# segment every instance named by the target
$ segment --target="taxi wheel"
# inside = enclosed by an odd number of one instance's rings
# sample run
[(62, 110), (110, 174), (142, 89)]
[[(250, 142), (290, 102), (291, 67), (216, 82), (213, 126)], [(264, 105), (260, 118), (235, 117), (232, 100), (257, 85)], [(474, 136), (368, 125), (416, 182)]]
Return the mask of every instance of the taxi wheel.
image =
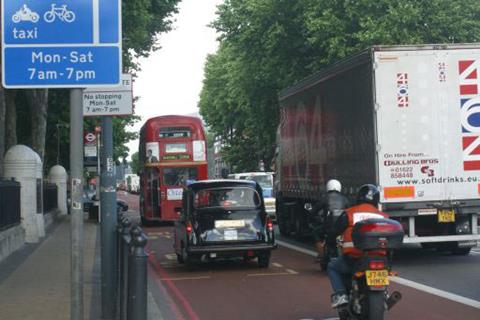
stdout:
[(258, 258), (258, 266), (261, 268), (267, 268), (269, 267), (270, 259), (270, 253), (268, 252), (269, 253), (264, 253), (259, 255)]
[(188, 271), (192, 271), (195, 267), (196, 262), (194, 258), (186, 252), (186, 248), (184, 247), (182, 250), (181, 259), (185, 265)]
[(183, 264), (184, 262), (183, 256), (180, 254), (176, 254), (177, 260), (178, 263)]

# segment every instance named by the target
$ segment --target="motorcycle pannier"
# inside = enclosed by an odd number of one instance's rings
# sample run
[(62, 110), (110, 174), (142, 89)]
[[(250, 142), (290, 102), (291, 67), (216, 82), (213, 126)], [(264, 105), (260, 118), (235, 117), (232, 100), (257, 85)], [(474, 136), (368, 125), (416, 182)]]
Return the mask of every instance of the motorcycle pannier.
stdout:
[(388, 219), (368, 219), (358, 222), (353, 226), (352, 235), (353, 242), (355, 247), (361, 250), (384, 249), (395, 249), (400, 247), (403, 241), (404, 233), (401, 224), (394, 220)]

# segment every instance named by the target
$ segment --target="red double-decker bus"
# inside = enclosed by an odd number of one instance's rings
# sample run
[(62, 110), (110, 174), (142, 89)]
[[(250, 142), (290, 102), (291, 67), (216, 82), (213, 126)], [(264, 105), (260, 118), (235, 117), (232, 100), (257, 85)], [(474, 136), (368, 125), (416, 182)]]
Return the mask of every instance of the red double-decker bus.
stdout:
[(139, 152), (140, 170), (140, 213), (143, 225), (153, 221), (174, 221), (178, 219), (181, 206), (182, 193), (185, 186), (194, 181), (208, 179), (208, 173), (205, 134), (201, 120), (196, 117), (171, 115), (152, 118), (146, 121), (140, 132)]

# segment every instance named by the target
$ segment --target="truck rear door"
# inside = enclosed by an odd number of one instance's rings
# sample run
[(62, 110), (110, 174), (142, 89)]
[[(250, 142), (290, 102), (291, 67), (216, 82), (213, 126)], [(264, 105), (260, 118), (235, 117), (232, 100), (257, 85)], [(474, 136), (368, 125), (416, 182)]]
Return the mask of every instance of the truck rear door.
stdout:
[(480, 69), (480, 49), (449, 49), (444, 50), (392, 51), (375, 51), (374, 56), (375, 65), (376, 117), (378, 148), (378, 179), (382, 189), (382, 203), (398, 202), (452, 200), (478, 198), (480, 190)]

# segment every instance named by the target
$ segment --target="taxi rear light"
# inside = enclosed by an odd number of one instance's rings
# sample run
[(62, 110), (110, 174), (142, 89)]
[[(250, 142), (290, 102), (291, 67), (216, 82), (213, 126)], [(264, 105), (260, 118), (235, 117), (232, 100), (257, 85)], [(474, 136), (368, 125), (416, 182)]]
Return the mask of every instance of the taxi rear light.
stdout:
[(188, 234), (192, 233), (193, 229), (193, 228), (190, 222), (189, 221), (186, 225), (186, 230)]
[(274, 226), (273, 225), (273, 221), (269, 218), (267, 218), (266, 224), (267, 228), (269, 231), (273, 231)]
[(376, 270), (381, 270), (385, 268), (385, 264), (384, 261), (370, 261), (369, 264), (369, 269)]

